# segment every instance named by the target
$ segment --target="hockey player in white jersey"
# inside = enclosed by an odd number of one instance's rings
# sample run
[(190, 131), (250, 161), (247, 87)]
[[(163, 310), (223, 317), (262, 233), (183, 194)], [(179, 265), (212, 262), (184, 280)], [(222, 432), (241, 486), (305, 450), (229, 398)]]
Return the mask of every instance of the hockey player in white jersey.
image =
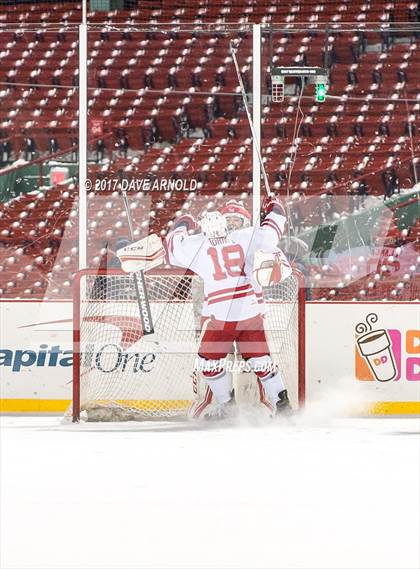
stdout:
[[(258, 271), (268, 272), (264, 264), (267, 254), (276, 261), (270, 264), (268, 282), (272, 283), (281, 281), (281, 272), (291, 274), (291, 268), (277, 246), (284, 230), (286, 219), (282, 205), (277, 199), (267, 198), (263, 205), (264, 219), (261, 226), (251, 227), (249, 214), (239, 203), (231, 201), (219, 212), (205, 213), (200, 222), (201, 233), (190, 235), (198, 228), (193, 216), (186, 215), (179, 218), (166, 239), (167, 249), (170, 263), (190, 270), (200, 276), (204, 283), (204, 300), (202, 314), (202, 334), (198, 352), (199, 370), (206, 383), (205, 396), (193, 404), (190, 415), (195, 418), (205, 417), (211, 403), (215, 403), (220, 415), (225, 415), (234, 401), (231, 380), (225, 369), (226, 357), (235, 341), (243, 358), (256, 375), (261, 403), (267, 407), (271, 415), (291, 410), (287, 392), (280, 373), (271, 358), (263, 324), (264, 305), (262, 288), (258, 283)], [(262, 266), (255, 266), (255, 259), (262, 254)]]

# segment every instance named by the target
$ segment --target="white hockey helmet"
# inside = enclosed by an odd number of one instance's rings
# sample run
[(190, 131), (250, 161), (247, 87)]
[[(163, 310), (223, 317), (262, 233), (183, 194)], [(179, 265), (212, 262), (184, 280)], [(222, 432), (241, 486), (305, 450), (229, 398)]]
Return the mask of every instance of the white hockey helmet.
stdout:
[(229, 200), (221, 209), (221, 214), (225, 217), (227, 224), (228, 231), (233, 231), (239, 229), (245, 228), (250, 226), (251, 222), (251, 216), (249, 212), (238, 202), (234, 200)]
[(226, 219), (224, 217), (219, 211), (205, 212), (200, 221), (201, 229), (203, 233), (207, 237), (211, 239), (226, 237), (228, 232), (227, 229)]

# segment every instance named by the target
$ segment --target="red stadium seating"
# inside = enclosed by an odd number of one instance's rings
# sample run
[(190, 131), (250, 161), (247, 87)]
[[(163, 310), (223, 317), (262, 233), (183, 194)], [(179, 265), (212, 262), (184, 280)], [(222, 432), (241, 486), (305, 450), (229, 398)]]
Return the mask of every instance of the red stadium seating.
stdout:
[[(352, 195), (352, 188), (363, 180), (372, 195), (383, 195), (386, 171), (395, 171), (399, 187), (412, 187), (420, 157), (418, 122), (420, 108), (419, 15), (409, 0), (367, 2), (340, 0), (255, 1), (192, 3), (177, 8), (167, 0), (156, 4), (139, 0), (137, 10), (88, 13), (89, 23), (98, 25), (89, 32), (89, 150), (93, 158), (97, 152), (98, 135), (91, 126), (96, 123), (105, 142), (105, 159), (88, 168), (92, 181), (124, 172), (128, 175), (186, 176), (199, 180), (198, 195), (222, 200), (225, 193), (241, 195), (250, 191), (252, 151), (249, 127), (238, 90), (238, 83), (229, 50), (229, 39), (237, 40), (244, 82), (252, 84), (252, 38), (249, 25), (256, 21), (276, 24), (283, 29), (273, 34), (274, 61), (283, 65), (330, 65), (331, 72), (330, 96), (324, 104), (315, 104), (308, 86), (301, 101), (297, 93), (283, 103), (266, 105), (262, 115), (263, 154), (271, 182), (279, 192), (314, 194)], [(76, 2), (17, 4), (3, 15), (0, 24), (0, 144), (9, 140), (13, 160), (22, 154), (27, 137), (35, 141), (35, 156), (49, 157), (51, 139), (56, 138), (60, 150), (73, 152), (78, 133), (78, 24), (81, 20), (81, 3)], [(66, 295), (72, 273), (76, 270), (77, 252), (72, 243), (77, 234), (77, 188), (64, 186), (33, 195), (20, 196), (0, 207), (1, 265), (4, 296)], [(182, 192), (165, 197), (150, 194), (147, 206), (135, 199), (140, 231), (166, 231), (176, 209), (191, 208), (198, 201)], [(96, 263), (102, 262), (97, 250), (119, 233), (125, 214), (114, 196), (107, 207), (92, 202), (88, 217), (93, 225), (89, 245)], [(170, 31), (179, 21), (207, 27), (205, 32)], [(240, 23), (244, 29), (233, 29), (229, 37), (213, 24)], [(167, 23), (154, 32), (137, 31), (136, 24)], [(122, 136), (127, 137), (127, 151), (117, 150)], [(270, 92), (270, 76), (264, 77), (263, 94)], [(301, 124), (295, 122), (299, 105), (305, 116)], [(353, 294), (349, 286), (331, 296)], [(268, 65), (268, 49), (263, 50), (263, 64)], [(60, 22), (63, 28), (49, 29), (48, 24)], [(375, 294), (380, 288), (378, 283), (365, 294)], [(297, 123), (297, 146), (291, 147)], [(24, 239), (23, 254), (16, 253)], [(369, 31), (382, 22), (382, 30)], [(393, 23), (405, 23), (404, 28), (393, 27)], [(400, 296), (407, 288), (398, 288)]]

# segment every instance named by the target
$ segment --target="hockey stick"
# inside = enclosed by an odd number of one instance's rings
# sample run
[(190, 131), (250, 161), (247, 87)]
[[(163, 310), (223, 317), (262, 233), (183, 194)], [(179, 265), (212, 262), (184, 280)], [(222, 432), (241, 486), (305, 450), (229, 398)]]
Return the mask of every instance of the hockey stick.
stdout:
[[(146, 287), (144, 275), (144, 271), (140, 271), (137, 273), (132, 273), (137, 301), (143, 330), (143, 335), (147, 335), (154, 334), (154, 328), (151, 310)], [(131, 241), (134, 242), (134, 233), (132, 220), (126, 190), (121, 190), (121, 192), (126, 212), (130, 235)]]
[[(240, 71), (236, 55), (237, 49), (232, 41), (230, 43), (230, 50), (234, 64), (240, 88), (244, 106), (252, 135), (253, 141), (253, 145), (256, 151), (264, 181), (265, 188), (268, 196), (273, 195), (271, 191), (267, 174), (261, 153), (253, 123), (248, 104), (247, 97)], [(293, 228), (293, 224), (288, 201), (286, 201), (286, 214), (288, 221), (287, 232), (289, 241), (295, 238), (290, 235), (290, 228)], [(296, 119), (293, 137), (293, 144), (302, 122), (297, 127), (297, 121)], [(287, 194), (289, 198), (289, 192), (292, 170), (291, 168), (289, 171)], [(300, 103), (303, 91), (303, 82), (298, 103), (298, 110), (300, 110)], [(296, 159), (296, 149), (294, 161)]]
[(268, 196), (270, 196), (272, 193), (270, 189), (268, 178), (262, 157), (257, 138), (253, 123), (248, 104), (247, 97), (245, 89), (241, 75), (236, 55), (237, 48), (234, 45), (232, 41), (230, 43), (230, 50), (233, 60), (239, 84), (244, 105), (253, 139), (254, 147), (256, 151), (260, 165), (264, 181), (265, 188)]

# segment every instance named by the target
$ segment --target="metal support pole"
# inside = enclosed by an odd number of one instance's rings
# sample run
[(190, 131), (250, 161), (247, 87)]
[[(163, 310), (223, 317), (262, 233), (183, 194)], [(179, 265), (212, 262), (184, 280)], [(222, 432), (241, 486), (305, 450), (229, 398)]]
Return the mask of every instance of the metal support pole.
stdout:
[(87, 32), (86, 13), (86, 4), (87, 0), (83, 0), (83, 23), (79, 25), (79, 195), (79, 201), (78, 205), (79, 214), (78, 218), (79, 226), (79, 237), (78, 241), (79, 249), (79, 270), (86, 268), (88, 264), (87, 259), (87, 197), (86, 192), (87, 170), (87, 134), (88, 130), (87, 125)]
[(253, 184), (252, 195), (252, 206), (253, 214), (252, 216), (253, 224), (259, 224), (260, 216), (261, 184), (261, 169), (259, 157), (259, 150), (261, 147), (261, 24), (253, 24), (253, 90), (252, 119), (254, 130), (254, 137), (252, 166), (253, 172), (252, 180)]

